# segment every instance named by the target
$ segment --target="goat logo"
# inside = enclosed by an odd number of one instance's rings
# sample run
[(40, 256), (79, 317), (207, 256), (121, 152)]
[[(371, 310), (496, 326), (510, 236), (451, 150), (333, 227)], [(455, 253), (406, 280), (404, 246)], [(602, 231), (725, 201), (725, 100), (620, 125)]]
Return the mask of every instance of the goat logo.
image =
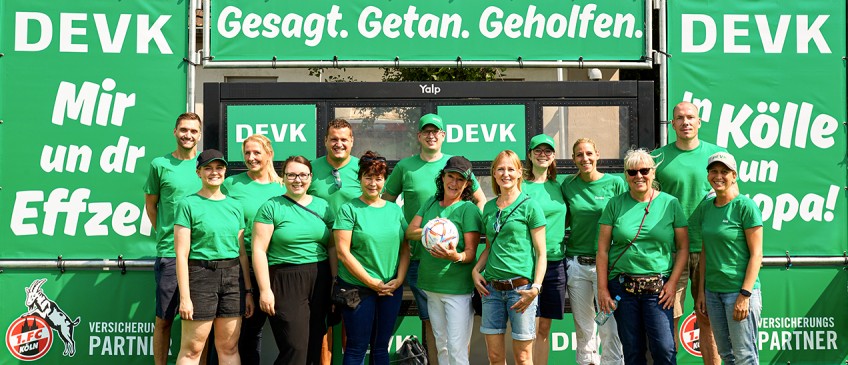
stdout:
[(53, 301), (46, 296), (41, 287), (48, 280), (44, 279), (38, 279), (33, 281), (29, 287), (25, 288), (26, 294), (25, 304), (28, 310), (12, 323), (7, 331), (6, 339), (7, 347), (14, 356), (22, 360), (35, 360), (45, 355), (52, 344), (53, 332), (55, 330), (64, 345), (64, 356), (72, 357), (75, 355), (74, 328), (80, 324), (80, 316), (73, 320)]

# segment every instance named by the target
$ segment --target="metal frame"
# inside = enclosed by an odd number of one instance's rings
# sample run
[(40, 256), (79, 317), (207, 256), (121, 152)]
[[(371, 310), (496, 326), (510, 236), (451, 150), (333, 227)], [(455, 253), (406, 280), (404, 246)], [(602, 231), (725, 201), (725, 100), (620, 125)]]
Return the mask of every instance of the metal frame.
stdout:
[(643, 38), (645, 42), (645, 55), (641, 61), (556, 60), (544, 61), (523, 61), (518, 59), (514, 61), (464, 60), (418, 61), (388, 60), (384, 61), (372, 60), (312, 60), (296, 61), (288, 60), (246, 61), (215, 61), (210, 49), (211, 29), (210, 15), (211, 5), (211, 0), (203, 0), (203, 45), (201, 63), (205, 68), (372, 68), (385, 67), (389, 68), (398, 67), (497, 67), (520, 68), (606, 68), (629, 69), (653, 69), (653, 31), (652, 6), (653, 0), (645, 0), (645, 20), (646, 30)]

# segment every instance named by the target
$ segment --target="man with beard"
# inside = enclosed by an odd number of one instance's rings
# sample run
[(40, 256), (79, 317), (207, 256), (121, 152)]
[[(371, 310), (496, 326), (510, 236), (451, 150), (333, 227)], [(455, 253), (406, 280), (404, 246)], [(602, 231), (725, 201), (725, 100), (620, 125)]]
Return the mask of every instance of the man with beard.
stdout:
[(174, 228), (175, 210), (177, 202), (186, 196), (196, 192), (202, 187), (196, 171), (197, 145), (201, 138), (202, 122), (197, 114), (189, 112), (178, 116), (173, 132), (177, 145), (176, 150), (152, 161), (146, 183), (144, 187), (146, 213), (156, 233), (157, 256), (154, 267), (156, 283), (156, 318), (154, 327), (153, 344), (154, 360), (156, 365), (163, 365), (167, 363), (173, 321), (179, 309), (179, 297), (176, 273), (176, 255), (174, 249)]

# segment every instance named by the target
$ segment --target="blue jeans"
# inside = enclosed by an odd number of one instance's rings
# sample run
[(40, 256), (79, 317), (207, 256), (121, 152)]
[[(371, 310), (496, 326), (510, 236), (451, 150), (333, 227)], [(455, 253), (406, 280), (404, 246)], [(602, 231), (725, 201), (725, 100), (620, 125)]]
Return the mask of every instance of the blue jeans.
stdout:
[(646, 344), (650, 349), (654, 365), (671, 364), (676, 364), (676, 347), (674, 341), (673, 308), (665, 309), (659, 304), (658, 294), (635, 295), (625, 292), (617, 277), (608, 281), (608, 287), (610, 294), (613, 298), (617, 295), (622, 296), (614, 312), (614, 316), (617, 324), (619, 337), (623, 348), (624, 360), (626, 365), (646, 365)]
[(343, 365), (362, 365), (369, 346), (371, 347), (371, 363), (377, 365), (389, 365), (388, 347), (402, 303), (403, 290), (401, 286), (390, 296), (380, 296), (373, 294), (363, 298), (355, 309), (343, 308), (342, 313), (345, 334), (347, 339), (344, 351)]
[(417, 286), (418, 278), (418, 269), (420, 265), (420, 260), (414, 260), (410, 262), (406, 277), (406, 282), (409, 286), (418, 307), (419, 317), (420, 320), (429, 320), (429, 316), (427, 300), (427, 294)]
[(758, 364), (759, 360), (757, 343), (758, 335), (758, 329), (757, 324), (760, 318), (762, 307), (761, 291), (755, 288), (752, 292), (749, 303), (749, 312), (747, 318), (741, 321), (733, 320), (734, 307), (739, 293), (715, 293), (705, 289), (705, 300), (718, 352), (724, 363), (730, 365), (737, 365)]
[(507, 321), (511, 324), (513, 340), (528, 341), (535, 339), (536, 331), (536, 327), (535, 323), (538, 301), (538, 296), (534, 299), (532, 304), (526, 309), (524, 313), (519, 313), (509, 308), (516, 304), (522, 297), (516, 290), (529, 290), (531, 287), (531, 283), (511, 290), (500, 291), (496, 289), (489, 283), (486, 287), (490, 294), (482, 297), (482, 319), (480, 332), (487, 335), (500, 334), (505, 334)]

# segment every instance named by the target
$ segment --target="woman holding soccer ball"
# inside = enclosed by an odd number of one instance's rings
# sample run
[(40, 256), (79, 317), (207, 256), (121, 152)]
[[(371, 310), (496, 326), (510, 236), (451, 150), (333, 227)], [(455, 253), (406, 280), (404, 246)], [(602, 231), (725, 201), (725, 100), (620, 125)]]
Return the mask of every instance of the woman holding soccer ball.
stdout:
[(259, 209), (254, 219), (253, 240), (253, 264), (260, 292), (260, 308), (269, 315), (271, 325), (279, 352), (275, 364), (320, 364), (323, 337), (326, 332), (326, 317), (330, 307), (330, 292), (332, 281), (330, 258), (332, 254), (332, 238), (330, 230), (335, 217), (326, 200), (306, 194), (312, 179), (311, 162), (302, 156), (291, 156), (284, 162), (283, 173), (286, 189), (285, 194), (267, 200)]
[(514, 151), (506, 150), (499, 153), (491, 164), (492, 190), (499, 196), (486, 203), (483, 212), (483, 220), (487, 244), (472, 272), (475, 287), (482, 296), (482, 319), (481, 332), (485, 334), (489, 361), (492, 365), (505, 363), (505, 334), (507, 321), (512, 325), (512, 344), (515, 364), (532, 364), (532, 345), (536, 334), (535, 321), (538, 294), (542, 291), (542, 284), (545, 274), (547, 260), (545, 242), (545, 215), (537, 202), (521, 191), (522, 177), (522, 165), (520, 159)]
[(370, 343), (371, 347), (370, 357), (373, 364), (389, 365), (388, 346), (401, 305), (403, 291), (402, 286), (410, 260), (409, 245), (405, 243), (404, 233), (407, 225), (400, 207), (380, 197), (388, 172), (386, 159), (369, 150), (360, 158), (358, 175), (363, 195), (341, 206), (333, 228), (339, 261), (338, 284), (345, 292), (346, 306), (341, 310), (347, 339), (343, 361), (344, 365), (357, 365), (362, 364)]
[[(471, 187), (472, 165), (465, 157), (455, 156), (450, 158), (435, 180), (437, 194), (424, 203), (409, 225), (405, 235), (408, 240), (421, 240), (430, 253), (422, 256), (419, 271), (418, 286), (427, 293), (430, 319), (436, 341), (439, 363), (443, 365), (469, 364), (468, 352), (473, 322), (473, 313), (471, 302), (473, 283), (470, 279), (481, 229), (481, 214), (476, 205), (471, 202), (473, 192)], [(424, 230), (421, 223), (427, 223)]]
[(546, 252), (547, 256), (546, 271), (542, 286), (545, 290), (539, 294), (537, 311), (536, 336), (533, 353), (533, 361), (536, 365), (548, 363), (548, 353), (550, 348), (549, 337), (552, 319), (563, 319), (567, 276), (564, 263), (564, 247), (565, 223), (567, 210), (560, 187), (557, 181), (555, 144), (552, 138), (544, 134), (540, 134), (531, 138), (527, 158), (524, 174), (523, 191), (539, 204), (544, 213), (546, 221)]

